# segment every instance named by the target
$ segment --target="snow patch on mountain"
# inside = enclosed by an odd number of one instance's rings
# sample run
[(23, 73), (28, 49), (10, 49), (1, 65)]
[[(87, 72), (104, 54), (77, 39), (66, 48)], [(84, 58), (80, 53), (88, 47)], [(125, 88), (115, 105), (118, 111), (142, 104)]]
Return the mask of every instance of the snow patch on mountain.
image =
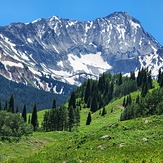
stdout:
[(161, 68), (163, 68), (163, 58), (162, 58), (157, 54), (148, 54), (150, 55), (140, 56), (139, 55), (139, 59), (141, 66), (142, 69), (144, 67), (147, 68), (151, 71), (153, 77), (157, 77), (158, 73), (158, 70)]
[(80, 55), (80, 57), (76, 56), (75, 56), (72, 54), (68, 54), (68, 61), (69, 61), (71, 66), (72, 66), (74, 72), (85, 72), (89, 74), (94, 74), (94, 72), (95, 70), (97, 74), (94, 75), (98, 75), (104, 72), (109, 69), (111, 69), (111, 67), (106, 61), (105, 62), (101, 56), (101, 52), (99, 52), (95, 54), (90, 54)]
[(1, 63), (3, 63), (5, 67), (10, 66), (11, 67), (15, 66), (13, 67), (18, 67), (23, 69), (24, 67), (22, 63), (17, 63), (9, 61), (1, 61)]
[(135, 22), (130, 20), (131, 26), (133, 26), (135, 29), (140, 28), (141, 28), (140, 24), (139, 24)]

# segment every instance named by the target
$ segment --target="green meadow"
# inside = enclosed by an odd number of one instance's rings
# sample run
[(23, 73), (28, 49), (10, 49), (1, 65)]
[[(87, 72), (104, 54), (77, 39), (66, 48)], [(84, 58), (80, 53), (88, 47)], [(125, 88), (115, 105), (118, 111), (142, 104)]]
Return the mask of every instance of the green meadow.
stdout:
[[(92, 121), (90, 125), (85, 125), (87, 116), (89, 111), (87, 108), (81, 109), (81, 121), (80, 125), (77, 129), (72, 132), (61, 131), (52, 132), (48, 132), (38, 131), (27, 137), (22, 137), (22, 139), (18, 141), (11, 141), (13, 142), (6, 141), (0, 142), (0, 162), (20, 163), (24, 162), (25, 163), (73, 163), (108, 163), (112, 162), (115, 163), (119, 163), (123, 162), (126, 163), (130, 162), (141, 163), (162, 163), (163, 159), (163, 115), (155, 115), (150, 117), (144, 118), (138, 118), (131, 120), (123, 121), (119, 121), (120, 116), (123, 110), (122, 104), (123, 98), (111, 102), (106, 108), (107, 113), (105, 116), (101, 116), (98, 111), (92, 114)], [(41, 111), (37, 113), (40, 126), (43, 119), (43, 115), (45, 111)], [(136, 97), (139, 92), (135, 92), (131, 94), (133, 98)]]

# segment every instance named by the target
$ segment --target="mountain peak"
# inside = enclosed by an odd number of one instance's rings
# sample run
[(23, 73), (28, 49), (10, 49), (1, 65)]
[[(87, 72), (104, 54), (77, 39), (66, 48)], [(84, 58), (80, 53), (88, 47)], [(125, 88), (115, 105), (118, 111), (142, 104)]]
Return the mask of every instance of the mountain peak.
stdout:
[(106, 17), (106, 18), (117, 17), (124, 18), (122, 17), (129, 18), (131, 17), (129, 13), (125, 12), (114, 12), (112, 13), (107, 16)]
[(61, 19), (57, 16), (53, 16), (48, 19), (51, 21), (56, 21)]
[(8, 26), (0, 28), (0, 47), (2, 47), (4, 53), (0, 56), (0, 74), (16, 82), (29, 83), (40, 89), (61, 93), (65, 92), (64, 89), (65, 85), (58, 84), (58, 82), (67, 83), (74, 85), (79, 85), (87, 78), (96, 78), (98, 75), (107, 71), (114, 73), (122, 72), (124, 74), (128, 73), (131, 71), (135, 71), (142, 67), (150, 67), (154, 75), (160, 67), (163, 67), (163, 62), (162, 55), (156, 54), (160, 46), (156, 40), (150, 35), (144, 31), (139, 21), (135, 19), (125, 12), (116, 12), (104, 18), (100, 18), (92, 21), (83, 22), (60, 18), (55, 16), (45, 19), (39, 19), (27, 24)]

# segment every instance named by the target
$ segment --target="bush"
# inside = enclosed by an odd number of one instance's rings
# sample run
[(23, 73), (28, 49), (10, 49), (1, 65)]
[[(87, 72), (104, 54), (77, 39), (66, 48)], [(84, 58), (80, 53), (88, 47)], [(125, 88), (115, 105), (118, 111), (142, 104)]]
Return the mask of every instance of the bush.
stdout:
[(3, 137), (11, 137), (9, 136), (16, 137), (21, 137), (23, 135), (27, 135), (31, 133), (32, 133), (32, 127), (24, 122), (23, 118), (18, 114), (14, 114), (9, 112), (3, 111), (1, 111), (0, 114), (0, 136)]

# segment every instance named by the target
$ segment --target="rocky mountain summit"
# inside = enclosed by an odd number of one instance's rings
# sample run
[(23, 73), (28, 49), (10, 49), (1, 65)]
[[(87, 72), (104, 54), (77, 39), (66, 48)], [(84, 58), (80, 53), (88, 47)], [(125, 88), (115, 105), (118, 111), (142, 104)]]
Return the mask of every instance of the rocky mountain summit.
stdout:
[(44, 19), (43, 18), (29, 23), (13, 23), (7, 26), (0, 27), (0, 74), (10, 80), (16, 81), (18, 83), (23, 83), (27, 85), (31, 85), (40, 89), (53, 92), (59, 94), (69, 94), (74, 87), (79, 85), (87, 78), (97, 78), (99, 74), (103, 73), (107, 71), (114, 73), (122, 72), (124, 75), (132, 71), (136, 71), (142, 67), (148, 67), (151, 71), (153, 76), (156, 76), (159, 68), (163, 68), (163, 51), (161, 46), (149, 33), (145, 32), (139, 21), (124, 12), (116, 12), (104, 18), (99, 18), (93, 21), (78, 22), (78, 21), (59, 18), (55, 16), (50, 18)]

